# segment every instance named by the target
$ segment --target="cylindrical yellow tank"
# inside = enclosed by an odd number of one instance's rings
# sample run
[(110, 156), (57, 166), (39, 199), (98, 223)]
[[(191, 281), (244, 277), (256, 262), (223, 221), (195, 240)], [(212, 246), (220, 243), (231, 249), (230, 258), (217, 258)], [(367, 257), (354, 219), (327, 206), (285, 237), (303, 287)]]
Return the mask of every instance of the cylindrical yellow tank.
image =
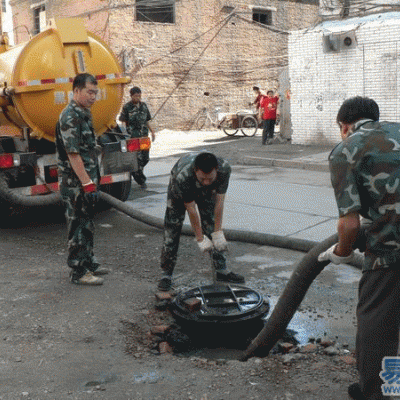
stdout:
[(91, 109), (93, 116), (94, 127), (96, 134), (101, 134), (108, 128), (115, 126), (115, 118), (119, 111), (123, 100), (123, 90), (124, 84), (129, 82), (130, 78), (124, 76), (118, 61), (108, 46), (100, 38), (86, 30), (81, 19), (57, 19), (51, 23), (49, 28), (34, 37), (28, 42), (14, 47), (0, 55), (0, 93), (8, 91), (12, 95), (0, 97), (0, 136), (21, 135), (22, 128), (30, 128), (31, 136), (54, 141), (55, 126), (60, 113), (66, 106), (72, 97), (72, 80), (79, 73), (86, 72), (95, 76), (98, 80), (99, 94), (96, 102)]

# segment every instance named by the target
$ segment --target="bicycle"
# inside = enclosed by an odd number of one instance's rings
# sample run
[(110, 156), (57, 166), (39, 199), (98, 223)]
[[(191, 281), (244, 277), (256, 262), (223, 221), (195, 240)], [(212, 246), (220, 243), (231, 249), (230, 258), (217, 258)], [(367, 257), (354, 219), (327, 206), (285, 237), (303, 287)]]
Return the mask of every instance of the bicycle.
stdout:
[(210, 113), (207, 107), (203, 107), (193, 125), (197, 131), (203, 129), (207, 122), (210, 122), (211, 126), (223, 130), (226, 135), (230, 136), (234, 136), (240, 129), (244, 136), (253, 136), (256, 134), (258, 127), (258, 122), (253, 113), (246, 111), (235, 114), (226, 113), (222, 113), (220, 108), (216, 106), (214, 113), (215, 119)]

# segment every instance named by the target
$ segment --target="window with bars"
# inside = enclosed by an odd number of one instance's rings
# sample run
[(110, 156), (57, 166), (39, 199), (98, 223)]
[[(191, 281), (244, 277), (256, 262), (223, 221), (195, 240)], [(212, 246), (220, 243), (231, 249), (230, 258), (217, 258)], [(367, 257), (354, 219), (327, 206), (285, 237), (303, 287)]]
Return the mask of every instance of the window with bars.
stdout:
[(45, 5), (41, 5), (41, 6), (34, 8), (33, 9), (33, 33), (36, 34), (41, 33), (39, 32), (43, 31), (46, 26), (46, 18)]
[(253, 8), (253, 21), (258, 22), (262, 24), (268, 25), (272, 25), (272, 11), (270, 10)]
[(7, 12), (7, 9), (6, 0), (2, 0), (1, 3), (2, 8), (2, 12), (5, 13)]
[(136, 0), (135, 9), (136, 17), (136, 21), (148, 22), (163, 23), (175, 23), (175, 0)]

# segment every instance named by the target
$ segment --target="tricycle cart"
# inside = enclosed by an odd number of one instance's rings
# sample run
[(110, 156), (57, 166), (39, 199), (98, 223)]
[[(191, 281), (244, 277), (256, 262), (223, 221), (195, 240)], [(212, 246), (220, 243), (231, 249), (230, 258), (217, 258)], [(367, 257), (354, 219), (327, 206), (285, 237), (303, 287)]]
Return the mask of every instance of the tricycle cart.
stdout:
[(249, 110), (244, 110), (238, 112), (234, 114), (226, 114), (221, 122), (221, 127), (226, 135), (230, 136), (234, 136), (240, 129), (244, 136), (254, 136), (256, 133), (259, 125), (257, 120), (256, 115), (253, 111)]

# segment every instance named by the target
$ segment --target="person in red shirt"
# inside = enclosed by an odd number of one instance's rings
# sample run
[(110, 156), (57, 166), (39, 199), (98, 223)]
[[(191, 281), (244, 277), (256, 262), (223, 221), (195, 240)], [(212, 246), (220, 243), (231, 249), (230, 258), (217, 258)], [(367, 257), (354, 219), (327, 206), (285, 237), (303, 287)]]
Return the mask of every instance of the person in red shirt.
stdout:
[(256, 97), (253, 103), (255, 105), (257, 112), (259, 111), (261, 99), (264, 97), (265, 97), (265, 93), (262, 92), (258, 86), (254, 86), (253, 88), (254, 94), (255, 92)]
[(259, 112), (259, 116), (263, 121), (262, 145), (268, 144), (272, 141), (274, 134), (275, 127), (277, 115), (277, 109), (279, 100), (278, 96), (273, 96), (273, 91), (269, 90), (265, 97), (261, 98)]

